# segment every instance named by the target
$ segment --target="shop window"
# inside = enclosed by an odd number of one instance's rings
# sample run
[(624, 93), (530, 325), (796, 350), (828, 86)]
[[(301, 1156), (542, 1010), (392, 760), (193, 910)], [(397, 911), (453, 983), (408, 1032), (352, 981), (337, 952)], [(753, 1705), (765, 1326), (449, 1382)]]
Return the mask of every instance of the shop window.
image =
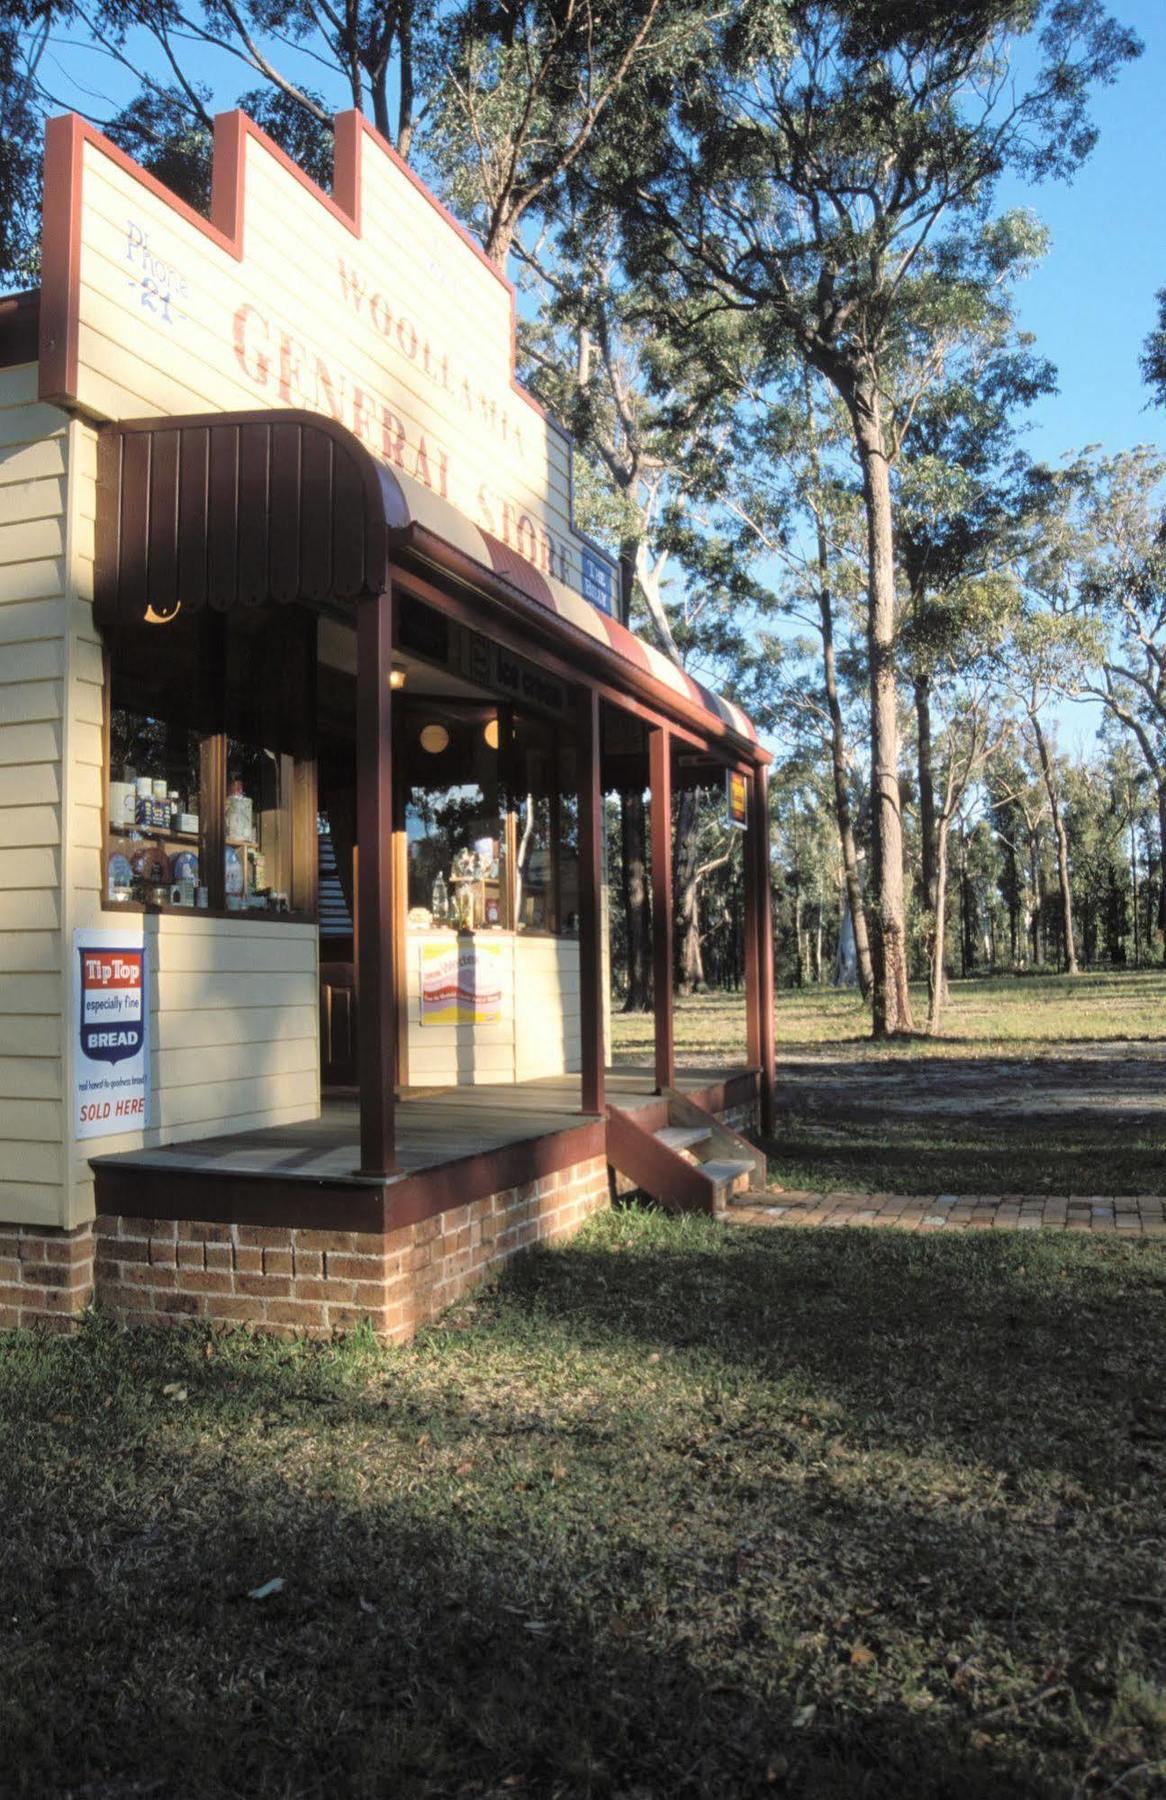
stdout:
[(306, 916), (314, 910), (316, 881), (316, 820), (310, 743), (314, 621), (292, 609), (257, 609), (244, 613), (175, 617), (162, 626), (144, 626), (118, 633), (109, 650), (108, 710), (109, 740), (104, 900), (107, 905)]
[(574, 781), (574, 752), (561, 731), (505, 707), (436, 700), (402, 707), (403, 726), (398, 745), (404, 772), (408, 923), (411, 929), (444, 928), (569, 934), (578, 930), (577, 801), (567, 784)]
[(418, 709), (404, 708), (405, 816), (409, 925), (415, 929), (495, 930), (509, 926), (505, 817), (501, 801), (500, 765), (501, 723), (495, 707), (435, 703)]

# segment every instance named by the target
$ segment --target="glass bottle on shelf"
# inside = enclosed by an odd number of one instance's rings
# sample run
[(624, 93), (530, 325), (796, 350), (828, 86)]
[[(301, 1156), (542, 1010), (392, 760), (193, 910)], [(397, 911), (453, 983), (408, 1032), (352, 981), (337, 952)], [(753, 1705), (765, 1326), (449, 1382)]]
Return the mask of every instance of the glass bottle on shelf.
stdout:
[(450, 911), (448, 889), (443, 875), (439, 869), (433, 884), (431, 899), (431, 911), (434, 926), (442, 926), (448, 924)]

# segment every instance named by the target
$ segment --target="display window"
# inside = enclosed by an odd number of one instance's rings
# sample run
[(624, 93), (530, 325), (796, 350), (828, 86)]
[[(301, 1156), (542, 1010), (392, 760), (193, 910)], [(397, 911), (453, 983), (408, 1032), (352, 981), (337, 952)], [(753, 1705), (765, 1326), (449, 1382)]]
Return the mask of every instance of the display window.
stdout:
[(315, 912), (316, 836), (314, 768), (306, 735), (314, 660), (314, 621), (291, 608), (183, 617), (118, 633), (108, 650), (108, 746), (103, 900), (105, 905), (305, 917)]
[(408, 923), (414, 929), (501, 930), (510, 927), (506, 818), (500, 770), (506, 717), (495, 707), (449, 702), (405, 709), (405, 829), (407, 849)]
[(438, 700), (404, 704), (401, 738), (407, 866), (407, 922), (410, 929), (509, 930), (566, 935), (578, 931), (577, 800), (563, 785), (574, 781), (574, 747), (549, 726), (504, 706)]

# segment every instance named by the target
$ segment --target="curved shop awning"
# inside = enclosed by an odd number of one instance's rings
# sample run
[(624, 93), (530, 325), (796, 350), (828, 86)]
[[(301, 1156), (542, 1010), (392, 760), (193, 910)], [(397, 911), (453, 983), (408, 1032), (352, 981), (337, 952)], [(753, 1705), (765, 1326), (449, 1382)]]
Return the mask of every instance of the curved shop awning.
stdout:
[(111, 627), (170, 617), (180, 606), (189, 611), (284, 602), (354, 601), (384, 591), (393, 560), (409, 550), (520, 611), (567, 650), (598, 664), (611, 681), (647, 693), (655, 704), (691, 722), (694, 712), (758, 753), (755, 729), (742, 709), (707, 690), (621, 624), (409, 476), (384, 466), (345, 428), (312, 412), (269, 410), (111, 423), (99, 435), (95, 610), (99, 623)]

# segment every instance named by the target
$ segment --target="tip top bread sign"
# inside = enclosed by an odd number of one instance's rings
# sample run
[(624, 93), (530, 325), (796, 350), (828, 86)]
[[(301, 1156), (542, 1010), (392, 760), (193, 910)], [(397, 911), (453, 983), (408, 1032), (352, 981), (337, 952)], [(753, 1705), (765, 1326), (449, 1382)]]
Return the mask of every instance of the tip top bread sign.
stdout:
[(313, 409), (340, 422), (386, 463), (429, 490), (544, 572), (592, 598), (594, 553), (572, 528), (570, 441), (514, 381), (514, 291), (387, 145), (355, 112), (337, 117), (333, 193), (325, 196), (244, 114), (217, 119), (211, 219), (206, 221), (75, 115), (53, 121), (48, 129), (40, 395), (104, 419), (285, 407)]

